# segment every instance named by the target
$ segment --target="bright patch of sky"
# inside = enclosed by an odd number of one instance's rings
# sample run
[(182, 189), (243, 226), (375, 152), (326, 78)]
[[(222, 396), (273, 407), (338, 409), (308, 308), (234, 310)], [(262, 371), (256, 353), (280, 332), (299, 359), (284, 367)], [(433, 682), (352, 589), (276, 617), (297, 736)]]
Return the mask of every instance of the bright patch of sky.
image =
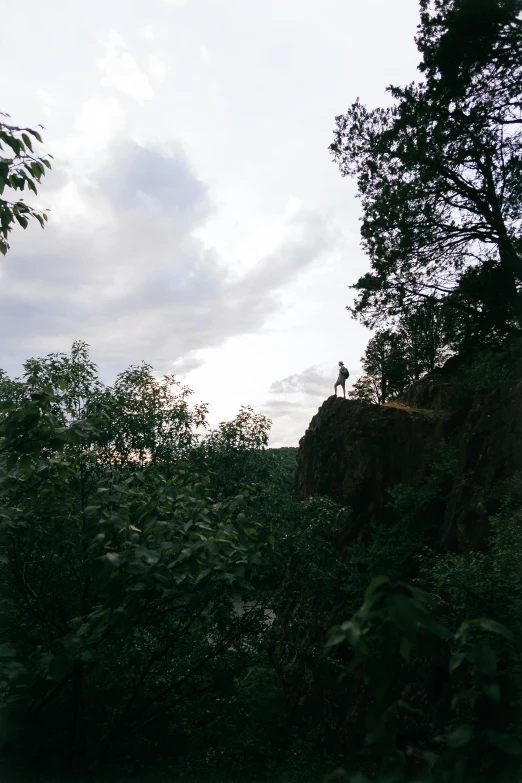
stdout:
[(159, 373), (174, 371), (194, 389), (195, 398), (209, 402), (212, 423), (231, 418), (246, 403), (273, 418), (272, 445), (296, 445), (314, 412), (333, 389), (338, 359), (343, 359), (355, 380), (369, 333), (345, 311), (351, 297), (349, 287), (369, 266), (359, 246), (359, 209), (354, 182), (342, 178), (327, 152), (336, 118), (358, 97), (371, 106), (386, 102), (385, 86), (414, 80), (418, 58), (413, 39), (418, 18), (417, 0), (365, 0), (267, 0), (263, 3), (240, 0), (121, 0), (32, 4), (29, 24), (25, 25), (21, 53), (19, 8), (15, 0), (5, 0), (0, 31), (0, 107), (19, 125), (45, 124), (45, 149), (55, 155), (54, 170), (40, 189), (38, 202), (52, 209), (45, 233), (36, 226), (12, 235), (12, 250), (0, 263), (0, 326), (3, 336), (0, 366), (15, 375), (26, 357), (67, 349), (73, 339), (86, 339), (107, 381), (128, 364), (148, 360)]

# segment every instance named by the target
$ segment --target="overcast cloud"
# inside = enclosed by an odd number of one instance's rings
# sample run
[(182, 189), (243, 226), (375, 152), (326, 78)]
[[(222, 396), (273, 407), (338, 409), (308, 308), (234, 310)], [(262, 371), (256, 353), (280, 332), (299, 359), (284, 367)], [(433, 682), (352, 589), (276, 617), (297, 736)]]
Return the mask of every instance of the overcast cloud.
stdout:
[(413, 41), (417, 19), (416, 0), (368, 0), (363, 4), (341, 0), (269, 0), (263, 4), (241, 0), (114, 0), (77, 4), (62, 0), (42, 4), (29, 0), (21, 55), (19, 4), (5, 0), (0, 33), (0, 82), (2, 106), (17, 124), (45, 123), (45, 148), (55, 155), (54, 170), (40, 189), (39, 202), (52, 210), (44, 233), (37, 226), (12, 234), (12, 250), (0, 263), (0, 326), (3, 338), (0, 366), (15, 374), (26, 357), (66, 349), (75, 338), (88, 341), (107, 381), (128, 364), (146, 360), (160, 372), (176, 372), (210, 408), (213, 422), (232, 417), (241, 404), (250, 404), (273, 419), (273, 445), (296, 445), (310, 418), (332, 389), (338, 360), (344, 359), (354, 379), (369, 334), (346, 314), (350, 286), (368, 267), (359, 247), (358, 207), (353, 183), (340, 177), (327, 154), (335, 117), (359, 96), (372, 105), (386, 100), (384, 86), (414, 79), (417, 56)]
[[(171, 364), (192, 356), (198, 349), (219, 346), (229, 337), (256, 331), (278, 306), (276, 292), (335, 246), (339, 236), (320, 215), (302, 210), (287, 216), (283, 241), (253, 267), (236, 276), (215, 251), (193, 234), (213, 210), (205, 185), (193, 175), (182, 153), (168, 155), (128, 142), (112, 149), (100, 174), (82, 186), (57, 174), (54, 189), (51, 175), (45, 195), (60, 218), (60, 199), (70, 190), (76, 210), (60, 223), (50, 224), (44, 236), (36, 228), (16, 237), (16, 250), (4, 259), (0, 295), (0, 322), (4, 335), (3, 356), (9, 366), (33, 350), (66, 349), (77, 334), (95, 347), (106, 375), (113, 375), (127, 363), (146, 359), (160, 371), (168, 371)], [(191, 367), (203, 363), (193, 357)]]

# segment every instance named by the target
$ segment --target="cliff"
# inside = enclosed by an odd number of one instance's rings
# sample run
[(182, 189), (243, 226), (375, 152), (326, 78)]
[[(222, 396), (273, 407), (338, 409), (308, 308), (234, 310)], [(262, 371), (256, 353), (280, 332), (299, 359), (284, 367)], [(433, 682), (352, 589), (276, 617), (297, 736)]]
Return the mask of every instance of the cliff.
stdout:
[(331, 396), (321, 407), (301, 440), (298, 454), (295, 490), (297, 498), (301, 500), (315, 494), (327, 495), (353, 510), (353, 529), (374, 519), (388, 516), (389, 489), (400, 483), (414, 483), (423, 475), (430, 460), (434, 447), (449, 430), (446, 420), (430, 411), (396, 405), (378, 406)]
[[(431, 527), (430, 547), (437, 552), (488, 549), (489, 517), (498, 511), (505, 482), (522, 468), (522, 380), (509, 381), (471, 396), (465, 407), (449, 406), (453, 379), (445, 372), (424, 379), (408, 391), (403, 400), (380, 406), (332, 397), (326, 400), (311, 421), (299, 447), (295, 485), (296, 496), (302, 500), (316, 494), (325, 495), (351, 509), (348, 521), (335, 533), (331, 551), (333, 560), (349, 562), (351, 547), (361, 540), (371, 542), (373, 526), (401, 525), (400, 515), (390, 502), (390, 491), (400, 485), (414, 489), (423, 485), (435, 454), (442, 444), (453, 452), (449, 491), (423, 509), (422, 523)], [(345, 587), (341, 579), (331, 586), (333, 597), (326, 598), (301, 579), (296, 580), (289, 566), (283, 589), (283, 599), (275, 624), (275, 642), (272, 653), (297, 721), (326, 728), (337, 746), (348, 751), (357, 728), (361, 690), (357, 687), (339, 683), (337, 675), (322, 664), (320, 651), (331, 626), (349, 617)], [(442, 691), (436, 670), (422, 673), (424, 691), (435, 706)], [(317, 651), (311, 657), (302, 654), (307, 648)]]
[(487, 536), (484, 518), (496, 511), (495, 489), (522, 468), (522, 379), (508, 381), (490, 390), (475, 393), (467, 407), (455, 410), (447, 407), (452, 377), (441, 373), (426, 377), (410, 388), (401, 400), (377, 406), (332, 396), (324, 402), (312, 420), (299, 446), (295, 484), (296, 497), (301, 500), (315, 494), (325, 495), (353, 509), (353, 529), (374, 519), (384, 520), (392, 515), (389, 505), (389, 491), (398, 484), (415, 485), (424, 478), (437, 444), (444, 441), (456, 448), (458, 467), (451, 490), (447, 497), (440, 527), (440, 543), (443, 548), (475, 548), (483, 545)]

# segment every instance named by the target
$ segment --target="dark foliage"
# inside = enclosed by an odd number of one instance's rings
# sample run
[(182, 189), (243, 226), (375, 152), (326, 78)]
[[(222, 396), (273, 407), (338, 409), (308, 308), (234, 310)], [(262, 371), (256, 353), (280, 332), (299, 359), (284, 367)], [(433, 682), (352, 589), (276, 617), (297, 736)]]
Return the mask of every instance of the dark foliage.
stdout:
[(426, 80), (406, 87), (389, 87), (395, 102), (391, 108), (368, 110), (357, 100), (346, 114), (336, 118), (337, 127), (331, 150), (342, 174), (356, 176), (363, 210), (362, 241), (373, 268), (354, 285), (358, 295), (353, 312), (370, 326), (407, 314), (435, 296), (470, 320), (472, 330), (480, 335), (492, 329), (508, 332), (522, 327), (521, 183), (522, 30), (519, 1), (485, 0), (479, 4), (462, 0), (423, 0), (418, 40)]
[[(32, 191), (35, 195), (42, 178), (51, 167), (50, 155), (38, 156), (33, 149), (37, 143), (43, 143), (39, 130), (14, 126), (0, 120), (0, 253), (5, 255), (9, 248), (8, 237), (14, 226), (18, 224), (25, 229), (31, 218), (37, 219), (43, 229), (47, 216), (47, 212), (38, 210), (26, 203), (23, 197), (17, 200), (13, 198), (17, 191)], [(0, 112), (0, 118), (10, 118), (7, 114)]]

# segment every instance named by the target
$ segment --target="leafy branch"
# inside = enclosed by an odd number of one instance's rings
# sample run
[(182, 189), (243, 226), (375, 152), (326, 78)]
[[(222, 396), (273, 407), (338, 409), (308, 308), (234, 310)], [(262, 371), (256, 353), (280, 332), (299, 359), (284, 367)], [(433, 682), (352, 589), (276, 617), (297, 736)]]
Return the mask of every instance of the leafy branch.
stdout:
[[(39, 156), (34, 152), (34, 142), (42, 143), (42, 137), (38, 130), (10, 125), (0, 120), (0, 253), (5, 255), (9, 249), (8, 236), (16, 224), (26, 229), (30, 219), (35, 218), (43, 229), (48, 218), (47, 210), (39, 210), (27, 204), (24, 199), (8, 199), (3, 197), (6, 189), (16, 192), (27, 190), (37, 195), (38, 191), (37, 186), (41, 184), (42, 179), (51, 167), (51, 155)], [(7, 113), (0, 112), (0, 117), (9, 117)]]

